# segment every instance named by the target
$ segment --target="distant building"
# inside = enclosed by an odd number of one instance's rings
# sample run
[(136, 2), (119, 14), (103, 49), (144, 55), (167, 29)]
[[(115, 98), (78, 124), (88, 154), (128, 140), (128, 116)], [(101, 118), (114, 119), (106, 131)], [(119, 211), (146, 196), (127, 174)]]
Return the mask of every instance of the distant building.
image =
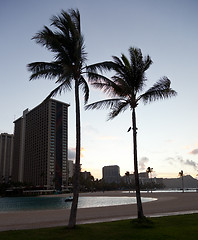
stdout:
[(141, 184), (145, 184), (149, 182), (149, 177), (148, 172), (140, 172), (139, 175), (139, 180)]
[(51, 188), (60, 189), (67, 185), (68, 179), (68, 109), (69, 105), (65, 103), (57, 101), (53, 99), (48, 99), (30, 111), (27, 109), (23, 112), (23, 116), (18, 119), (14, 122), (15, 126), (14, 133), (15, 138), (14, 139), (13, 166), (12, 176), (14, 181), (26, 182), (35, 186), (40, 186), (49, 189)]
[(115, 165), (111, 165), (109, 166), (104, 166), (102, 169), (103, 181), (107, 183), (120, 183), (120, 170), (119, 166)]
[(74, 166), (75, 166), (73, 162), (73, 160), (68, 160), (68, 177), (71, 178), (73, 177), (74, 171)]
[(12, 162), (13, 144), (13, 138), (14, 138), (13, 134), (3, 133), (1, 133), (0, 136), (0, 183), (7, 183), (10, 179), (11, 181), (12, 167)]
[(80, 175), (85, 179), (86, 179), (92, 176), (90, 172), (84, 171), (85, 172), (81, 172)]
[[(142, 184), (148, 183), (149, 181), (149, 179), (148, 172), (140, 172), (139, 175), (139, 182)], [(134, 172), (133, 174), (129, 174), (122, 177), (123, 181), (129, 184), (131, 183), (135, 183), (135, 177)]]

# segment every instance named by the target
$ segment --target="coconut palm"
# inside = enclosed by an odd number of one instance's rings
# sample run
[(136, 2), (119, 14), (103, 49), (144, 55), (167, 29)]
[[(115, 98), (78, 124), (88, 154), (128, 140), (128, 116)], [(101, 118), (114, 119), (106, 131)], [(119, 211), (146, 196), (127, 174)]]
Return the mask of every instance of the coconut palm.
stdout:
[(148, 167), (146, 171), (150, 176), (150, 179), (152, 177), (151, 174), (153, 172), (153, 168), (149, 167)]
[(126, 179), (126, 183), (127, 183), (129, 190), (129, 194), (130, 192), (130, 175), (129, 171), (126, 171), (125, 175)]
[[(75, 169), (73, 185), (73, 199), (68, 226), (72, 228), (76, 225), (76, 220), (79, 190), (80, 158), (81, 140), (80, 112), (79, 88), (81, 88), (84, 95), (85, 104), (87, 102), (89, 95), (89, 90), (88, 85), (84, 77), (84, 73), (86, 73), (86, 55), (83, 37), (81, 33), (80, 18), (80, 14), (78, 10), (71, 9), (67, 12), (62, 10), (60, 16), (53, 16), (51, 19), (51, 25), (55, 30), (53, 31), (46, 26), (33, 37), (36, 42), (41, 45), (54, 54), (54, 59), (50, 62), (34, 62), (27, 65), (28, 69), (32, 74), (29, 80), (34, 80), (40, 78), (51, 79), (55, 79), (58, 85), (47, 97), (47, 99), (61, 93), (66, 90), (71, 90), (74, 83), (76, 120), (76, 150)], [(91, 77), (91, 73), (89, 73), (89, 78)]]
[(179, 173), (180, 178), (181, 176), (182, 184), (182, 190), (184, 193), (184, 179), (183, 178), (184, 174), (182, 169)]
[(104, 62), (91, 67), (92, 71), (100, 71), (112, 69), (115, 73), (112, 79), (100, 79), (96, 77), (91, 83), (92, 85), (106, 93), (110, 98), (93, 103), (86, 106), (86, 109), (95, 109), (110, 108), (110, 111), (108, 120), (114, 118), (122, 112), (124, 112), (128, 107), (132, 112), (133, 145), (134, 163), (135, 182), (136, 188), (136, 194), (138, 214), (138, 218), (144, 218), (141, 199), (139, 181), (138, 170), (137, 147), (137, 138), (136, 115), (136, 108), (139, 102), (143, 101), (145, 104), (159, 99), (163, 99), (171, 97), (176, 95), (176, 92), (172, 89), (170, 87), (171, 82), (167, 77), (163, 77), (157, 82), (149, 89), (143, 93), (142, 92), (145, 86), (147, 79), (145, 75), (146, 70), (148, 70), (152, 63), (150, 56), (143, 57), (141, 50), (138, 48), (129, 47), (129, 60), (123, 53), (120, 58), (116, 56), (113, 56), (113, 61), (109, 62)]
[(149, 167), (148, 167), (146, 171), (150, 176), (151, 182), (151, 193), (152, 191), (152, 176), (153, 168)]

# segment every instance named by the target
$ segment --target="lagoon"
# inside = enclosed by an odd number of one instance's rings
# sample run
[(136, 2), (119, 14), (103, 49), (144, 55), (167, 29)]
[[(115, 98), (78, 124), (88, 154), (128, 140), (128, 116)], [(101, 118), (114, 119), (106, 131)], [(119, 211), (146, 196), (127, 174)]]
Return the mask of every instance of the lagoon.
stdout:
[[(51, 196), (53, 197), (10, 197), (0, 198), (0, 212), (15, 211), (37, 210), (62, 209), (68, 209), (70, 208), (72, 203), (70, 202), (65, 202), (66, 197), (55, 197)], [(79, 197), (78, 209), (79, 208), (85, 208), (100, 207), (113, 206), (120, 205), (135, 204), (136, 202), (136, 198), (134, 197), (118, 197), (98, 196), (92, 197), (88, 196), (90, 197)], [(141, 202), (147, 202), (157, 200), (156, 198), (149, 198), (143, 197)]]

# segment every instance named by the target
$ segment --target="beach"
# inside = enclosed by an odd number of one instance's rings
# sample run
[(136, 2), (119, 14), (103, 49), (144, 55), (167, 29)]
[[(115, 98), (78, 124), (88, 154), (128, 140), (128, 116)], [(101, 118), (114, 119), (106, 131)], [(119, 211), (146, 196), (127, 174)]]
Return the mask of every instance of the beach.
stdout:
[[(27, 229), (31, 229), (51, 227), (60, 226), (67, 226), (70, 213), (70, 209), (60, 209), (56, 210), (39, 210), (31, 211), (9, 212), (0, 212), (0, 231), (12, 230)], [(192, 213), (198, 213), (198, 192), (154, 192), (152, 193), (142, 193), (141, 196), (144, 197), (155, 198), (158, 200), (143, 203), (143, 209), (145, 217), (151, 217), (173, 215)], [(131, 219), (137, 217), (137, 204), (130, 204), (128, 205), (110, 206), (106, 207), (86, 208), (79, 208), (77, 214), (77, 224), (91, 223), (112, 221), (124, 219)], [(135, 197), (135, 193), (124, 192), (118, 191), (113, 191), (109, 192), (100, 192), (88, 193), (80, 194), (80, 196), (128, 196)]]

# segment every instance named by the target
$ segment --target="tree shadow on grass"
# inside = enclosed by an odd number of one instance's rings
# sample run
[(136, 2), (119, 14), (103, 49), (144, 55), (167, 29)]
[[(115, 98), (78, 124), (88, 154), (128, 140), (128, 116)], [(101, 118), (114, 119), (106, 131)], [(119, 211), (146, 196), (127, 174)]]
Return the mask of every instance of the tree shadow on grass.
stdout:
[(144, 218), (139, 219), (135, 219), (131, 220), (132, 226), (134, 228), (141, 228), (139, 229), (143, 228), (141, 229), (149, 228), (153, 228), (154, 226), (154, 222), (149, 218), (144, 217)]

